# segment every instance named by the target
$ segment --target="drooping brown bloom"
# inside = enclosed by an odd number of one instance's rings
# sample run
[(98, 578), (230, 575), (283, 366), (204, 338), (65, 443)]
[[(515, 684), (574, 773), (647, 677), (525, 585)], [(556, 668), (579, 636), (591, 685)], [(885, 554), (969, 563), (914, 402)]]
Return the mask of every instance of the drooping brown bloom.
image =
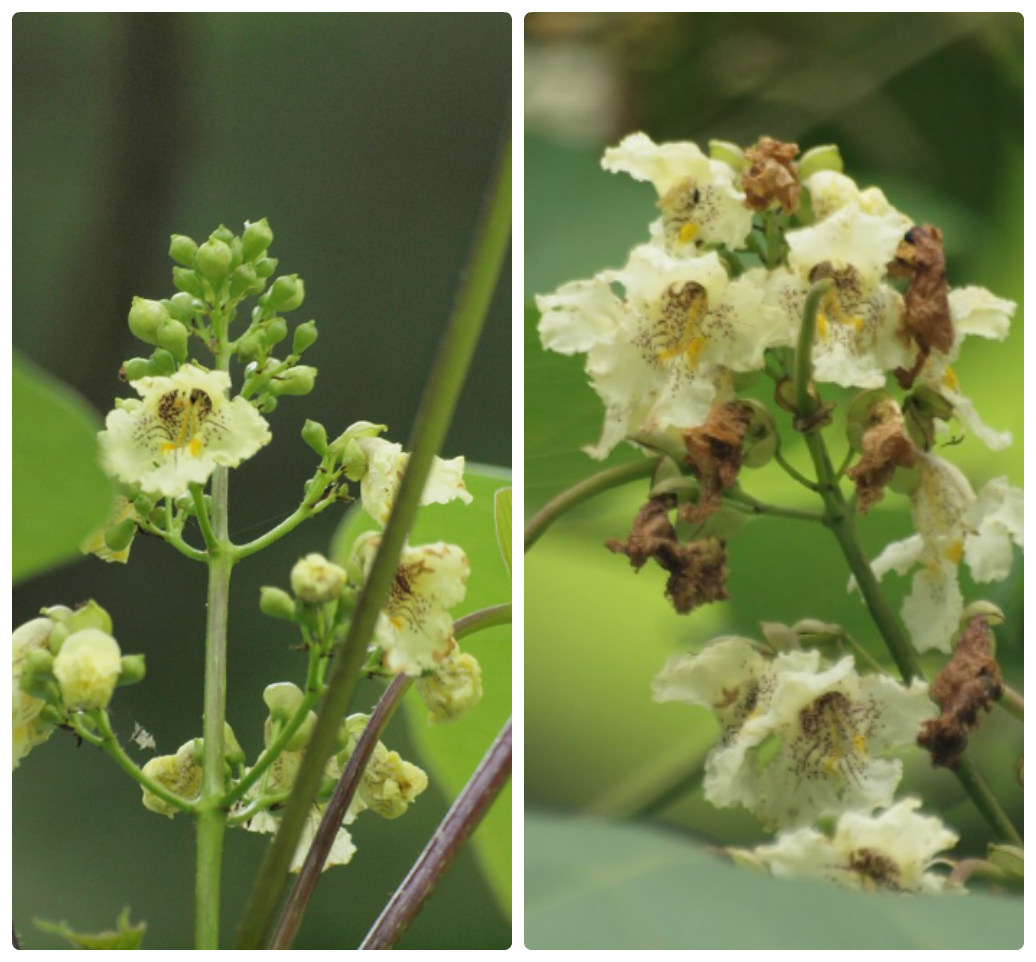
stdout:
[(933, 766), (956, 769), (967, 746), (968, 735), (980, 725), (982, 711), (990, 711), (1003, 692), (1003, 682), (999, 667), (992, 653), (992, 634), (987, 620), (981, 616), (973, 617), (962, 634), (953, 656), (931, 685), (929, 692), (943, 711), (939, 718), (926, 722), (917, 741), (931, 753)]
[(912, 227), (900, 243), (894, 259), (889, 265), (889, 275), (909, 278), (900, 333), (907, 340), (917, 344), (919, 351), (916, 361), (910, 369), (896, 369), (896, 376), (901, 388), (910, 388), (933, 348), (946, 353), (953, 345), (954, 336), (948, 298), (948, 287), (941, 231), (930, 224)]
[(887, 399), (874, 404), (869, 410), (863, 437), (863, 450), (860, 460), (845, 473), (855, 482), (858, 496), (857, 507), (859, 513), (864, 514), (884, 496), (884, 489), (891, 479), (897, 466), (911, 467), (916, 463), (917, 451), (907, 432), (903, 414), (895, 400)]
[(797, 171), (793, 162), (799, 150), (796, 144), (782, 142), (765, 136), (744, 152), (749, 166), (742, 176), (741, 185), (746, 195), (745, 205), (756, 211), (765, 211), (775, 200), (787, 214), (797, 209), (800, 192), (800, 185)]
[(663, 495), (649, 500), (639, 511), (626, 541), (612, 540), (605, 545), (612, 552), (625, 554), (637, 571), (651, 558), (670, 574), (665, 592), (678, 613), (686, 614), (702, 604), (727, 599), (726, 584), (727, 573), (725, 545), (714, 537), (688, 543), (679, 543), (668, 513), (675, 506), (676, 498), (672, 495)]
[(687, 452), (685, 460), (701, 483), (698, 503), (685, 505), (681, 512), (683, 520), (700, 523), (721, 508), (723, 491), (735, 486), (741, 466), (745, 436), (752, 417), (752, 408), (736, 401), (712, 406), (704, 425), (684, 431), (683, 436)]

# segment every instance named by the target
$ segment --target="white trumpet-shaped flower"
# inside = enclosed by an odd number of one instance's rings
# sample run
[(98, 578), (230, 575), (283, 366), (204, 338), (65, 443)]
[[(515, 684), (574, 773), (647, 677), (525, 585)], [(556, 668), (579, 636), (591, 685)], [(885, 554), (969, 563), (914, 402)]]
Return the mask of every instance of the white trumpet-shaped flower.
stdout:
[(99, 434), (102, 463), (108, 472), (127, 484), (139, 484), (142, 490), (155, 496), (177, 497), (187, 492), (190, 483), (205, 483), (217, 466), (235, 467), (271, 440), (267, 423), (245, 398), (227, 399), (230, 377), (225, 372), (209, 371), (187, 364), (169, 377), (143, 377), (131, 383), (142, 399), (121, 401), (107, 416), (106, 429)]
[(728, 164), (708, 158), (693, 142), (676, 142), (656, 144), (644, 133), (636, 133), (626, 137), (619, 145), (606, 149), (602, 162), (603, 169), (613, 172), (626, 172), (639, 181), (651, 181), (658, 194), (662, 216), (652, 227), (652, 234), (672, 256), (695, 256), (704, 245), (726, 245), (729, 249), (741, 248), (752, 228), (752, 211), (745, 205), (745, 195), (737, 184), (737, 174)]
[(714, 640), (698, 655), (677, 656), (668, 663), (653, 684), (655, 701), (684, 701), (712, 709), (722, 725), (721, 740), (705, 760), (705, 797), (717, 807), (745, 806), (769, 826), (803, 826), (823, 815), (890, 805), (903, 771), (900, 760), (880, 757), (895, 747), (912, 744), (922, 721), (937, 713), (924, 683), (916, 680), (908, 689), (884, 675), (860, 676), (849, 656), (832, 665), (823, 662), (817, 650), (783, 652), (774, 657), (763, 656), (747, 639), (730, 637)]
[[(732, 373), (762, 369), (766, 347), (792, 343), (792, 331), (779, 312), (764, 304), (764, 271), (756, 268), (731, 281), (716, 253), (677, 261), (657, 247), (642, 245), (633, 250), (625, 269), (601, 273), (591, 280), (566, 284), (553, 294), (536, 298), (542, 317), (539, 330), (545, 348), (566, 354), (587, 353), (586, 369), (592, 385), (606, 405), (605, 424), (599, 443), (586, 449), (595, 458), (604, 458), (623, 438), (640, 433), (692, 428), (703, 424), (711, 407), (729, 387)], [(619, 298), (612, 285), (620, 285), (625, 295)]]
[(988, 481), (976, 496), (967, 479), (953, 464), (934, 455), (921, 453), (917, 462), (921, 480), (910, 501), (916, 533), (905, 539), (889, 544), (871, 564), (874, 573), (880, 578), (891, 570), (903, 576), (916, 567), (910, 594), (903, 602), (902, 615), (917, 651), (935, 649), (948, 653), (965, 607), (957, 573), (961, 562), (966, 562), (975, 581), (982, 583), (1006, 579), (1010, 571), (1014, 545), (1023, 546), (1023, 491), (1009, 485), (1005, 476)]
[(946, 888), (947, 878), (929, 871), (938, 853), (954, 847), (959, 838), (936, 817), (919, 814), (920, 800), (907, 797), (879, 814), (855, 811), (840, 815), (832, 837), (808, 827), (780, 834), (774, 843), (757, 847), (752, 854), (770, 868), (774, 875), (788, 877), (825, 877), (851, 888), (905, 892), (937, 892)]

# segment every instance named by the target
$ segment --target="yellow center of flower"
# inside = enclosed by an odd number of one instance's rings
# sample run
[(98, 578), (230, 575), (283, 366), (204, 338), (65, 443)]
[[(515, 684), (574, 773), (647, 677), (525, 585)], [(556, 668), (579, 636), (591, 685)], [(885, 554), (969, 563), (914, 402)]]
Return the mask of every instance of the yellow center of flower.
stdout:
[(700, 225), (694, 222), (687, 222), (679, 229), (679, 240), (684, 243), (692, 242), (696, 238), (700, 232)]
[(679, 306), (685, 310), (682, 332), (674, 343), (658, 352), (658, 360), (664, 362), (684, 355), (688, 367), (694, 367), (700, 354), (707, 344), (707, 340), (699, 331), (700, 323), (706, 312), (707, 306), (707, 295), (705, 289), (699, 285), (691, 283), (685, 286), (678, 296)]
[(955, 391), (958, 389), (959, 382), (956, 374), (949, 366), (944, 372), (941, 379), (944, 386), (950, 390)]
[(817, 315), (817, 329), (821, 336), (826, 336), (829, 330), (829, 317), (834, 320), (844, 325), (853, 327), (858, 333), (863, 328), (864, 322), (861, 317), (847, 314), (843, 309), (835, 291), (831, 290), (823, 299), (822, 308)]
[(162, 443), (161, 450), (163, 454), (184, 449), (193, 457), (197, 457), (205, 446), (199, 435), (202, 425), (212, 412), (212, 400), (206, 392), (195, 387), (187, 398), (179, 391), (170, 391), (160, 398), (158, 406), (158, 416), (165, 426), (168, 441)]

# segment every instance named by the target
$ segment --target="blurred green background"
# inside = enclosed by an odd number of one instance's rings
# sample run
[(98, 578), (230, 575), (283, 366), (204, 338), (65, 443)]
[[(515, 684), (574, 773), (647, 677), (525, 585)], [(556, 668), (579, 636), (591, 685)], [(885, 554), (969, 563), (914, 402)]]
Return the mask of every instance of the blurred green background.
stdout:
[[(974, 437), (941, 452), (965, 470), (975, 487), (1000, 474), (1022, 484), (1022, 16), (1015, 14), (534, 14), (526, 18), (526, 299), (606, 268), (619, 268), (657, 214), (652, 187), (599, 169), (602, 149), (639, 129), (657, 141), (724, 139), (748, 146), (763, 134), (809, 146), (838, 143), (849, 174), (863, 186), (878, 184), (900, 210), (944, 229), (951, 285), (978, 284), (1019, 303), (1007, 342), (968, 342), (958, 369), (962, 387), (991, 426), (1013, 431), (1016, 444), (1005, 452), (990, 452)], [(826, 530), (782, 519), (753, 519), (729, 544), (731, 601), (678, 617), (663, 598), (664, 572), (650, 565), (635, 577), (626, 560), (603, 549), (605, 539), (624, 536), (646, 489), (641, 482), (580, 507), (546, 534), (525, 559), (526, 804), (528, 811), (636, 815), (690, 836), (751, 844), (762, 837), (755, 819), (740, 810), (717, 811), (703, 801), (700, 789), (655, 805), (712, 747), (717, 729), (704, 709), (651, 702), (650, 681), (671, 654), (700, 647), (709, 637), (733, 631), (757, 635), (759, 620), (791, 622), (809, 616), (843, 623), (875, 653), (881, 648), (858, 597), (846, 595), (847, 568)], [(603, 412), (583, 373), (584, 358), (544, 354), (537, 341), (535, 308), (526, 317), (526, 517), (559, 490), (601, 468), (577, 448), (598, 439)], [(953, 777), (913, 751), (899, 795), (917, 791), (962, 834), (958, 855), (980, 854), (990, 836)], [(1022, 726), (996, 710), (973, 741), (975, 756), (1019, 827), (1023, 800), (1012, 770), (1022, 748)], [(1022, 686), (1021, 552), (1010, 581), (977, 589), (963, 576), (965, 598), (991, 597), (1009, 613), (997, 651), (1010, 682)], [(870, 556), (911, 529), (906, 499), (890, 495), (861, 522), (862, 537)], [(774, 467), (742, 475), (743, 488), (763, 500), (809, 507), (806, 493)], [(527, 920), (556, 896), (545, 884), (527, 889)], [(891, 574), (884, 584), (897, 611), (910, 581)], [(788, 438), (787, 454), (802, 469), (809, 463), (801, 443)], [(528, 857), (542, 838), (526, 825)], [(633, 456), (620, 450), (607, 463)], [(941, 663), (925, 661), (931, 675)]]
[[(14, 346), (73, 386), (102, 414), (129, 392), (116, 376), (121, 360), (143, 352), (124, 324), (131, 297), (171, 295), (168, 236), (176, 231), (202, 239), (222, 221), (238, 232), (245, 220), (267, 216), (276, 234), (271, 254), (306, 280), (307, 300), (292, 320), (317, 319), (321, 338), (306, 358), (321, 370), (313, 395), (285, 401), (269, 419), (276, 441), (232, 476), (231, 537), (247, 541), (292, 511), (313, 468), (313, 455), (298, 436), (306, 416), (321, 420), (332, 437), (358, 418), (387, 423), (393, 440), (405, 441), (467, 253), (502, 134), (510, 121), (510, 19), (508, 15), (113, 15), (19, 14), (13, 19)], [(29, 949), (58, 945), (29, 924), (34, 914), (88, 930), (109, 927), (123, 904), (149, 923), (145, 948), (186, 948), (192, 941), (193, 826), (183, 818), (167, 823), (142, 809), (137, 791), (113, 765), (60, 732), (23, 762), (14, 780), (14, 921)], [(110, 610), (123, 648), (147, 653), (148, 680), (118, 693), (113, 722), (126, 735), (139, 720), (167, 753), (200, 731), (204, 571), (152, 539), (137, 537), (128, 567), (87, 559), (19, 586), (12, 601), (15, 625), (33, 617), (42, 606), (96, 598)], [(330, 509), (234, 573), (228, 714), (247, 752), (261, 746), (262, 688), (273, 680), (299, 677), (304, 667), (279, 624), (260, 616), (254, 604), (261, 583), (286, 585), (291, 564), (306, 551), (326, 551), (343, 512)], [(353, 831), (359, 851), (350, 869), (329, 872), (319, 886), (295, 947), (347, 947), (358, 943), (444, 813), (449, 802), (433, 786), (405, 818), (394, 823), (362, 818)], [(444, 453), (508, 466), (511, 440), (509, 269), (505, 268)], [(405, 947), (509, 946), (511, 929), (470, 853), (463, 854), (401, 944)], [(238, 918), (266, 844), (254, 834), (227, 833), (224, 942)], [(400, 715), (384, 739), (407, 757), (415, 756)], [(370, 684), (358, 694), (357, 709), (373, 705), (381, 686)]]

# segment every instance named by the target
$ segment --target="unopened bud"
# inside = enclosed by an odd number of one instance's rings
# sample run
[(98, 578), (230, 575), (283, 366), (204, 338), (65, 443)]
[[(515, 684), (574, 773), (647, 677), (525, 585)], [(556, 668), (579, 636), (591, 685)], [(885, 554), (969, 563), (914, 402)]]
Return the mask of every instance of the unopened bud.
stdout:
[(187, 356), (189, 334), (183, 324), (178, 321), (170, 319), (167, 323), (160, 327), (157, 333), (157, 342), (160, 347), (168, 351), (179, 363), (185, 361)]
[(137, 380), (142, 377), (147, 376), (149, 363), (148, 359), (142, 358), (132, 358), (125, 361), (120, 370), (119, 375), (122, 380), (131, 382)]
[(745, 166), (744, 152), (738, 145), (730, 142), (718, 140), (709, 140), (709, 155), (711, 159), (723, 162), (737, 172), (741, 172)]
[(93, 627), (73, 634), (66, 639), (54, 661), (53, 670), (60, 686), (65, 705), (70, 708), (94, 709), (107, 707), (122, 669), (120, 648), (113, 637)]
[(152, 354), (149, 360), (149, 374), (153, 376), (170, 376), (176, 371), (178, 366), (174, 358), (170, 352), (162, 348), (157, 348)]
[(136, 533), (136, 522), (131, 517), (104, 531), (104, 543), (109, 550), (115, 553), (121, 552), (128, 548)]
[(798, 163), (799, 180), (803, 180), (820, 171), (829, 170), (841, 173), (844, 169), (844, 164), (840, 154), (839, 149), (836, 145), (822, 145), (811, 148), (803, 154)]
[(170, 241), (169, 254), (174, 261), (189, 268), (194, 266), (194, 261), (197, 245), (193, 239), (185, 235), (173, 234)]
[(268, 294), (268, 305), (276, 310), (289, 311), (301, 306), (305, 296), (304, 283), (297, 274), (280, 276), (274, 282)]
[(308, 366), (295, 366), (272, 378), (269, 384), (270, 390), (276, 395), (301, 396), (311, 393), (315, 385), (315, 380), (318, 372), (316, 368)]
[(265, 615), (291, 621), (295, 620), (295, 603), (291, 596), (280, 588), (269, 586), (265, 586), (260, 589), (260, 609)]
[(231, 280), (230, 293), (231, 297), (238, 297), (247, 293), (251, 290), (258, 280), (253, 267), (248, 264), (243, 264), (235, 269)]
[(276, 720), (285, 721), (291, 718), (297, 710), (304, 698), (303, 692), (295, 684), (288, 682), (279, 682), (267, 686), (264, 690), (262, 697), (270, 712), (270, 717)]
[(272, 347), (284, 340), (287, 336), (288, 331), (287, 324), (284, 318), (278, 317), (274, 317), (267, 323), (263, 329), (264, 333), (264, 341), (267, 347)]
[(248, 262), (254, 261), (261, 257), (272, 243), (274, 235), (265, 217), (255, 222), (246, 223), (242, 238), (242, 255), (244, 260)]
[(121, 656), (121, 669), (117, 681), (119, 687), (136, 683), (144, 679), (146, 673), (145, 658), (143, 654)]
[(174, 286), (181, 292), (196, 298), (204, 298), (205, 294), (203, 283), (199, 275), (195, 270), (183, 267), (174, 267), (172, 272)]
[(328, 450), (328, 445), (326, 431), (323, 425), (318, 422), (307, 419), (301, 432), (302, 439), (316, 453), (322, 457)]
[(293, 338), (293, 353), (298, 355), (302, 353), (316, 341), (318, 336), (317, 328), (315, 320), (310, 320), (298, 326), (295, 330)]
[(128, 324), (131, 331), (136, 337), (146, 343), (154, 345), (158, 344), (157, 335), (158, 331), (162, 326), (170, 321), (170, 316), (166, 308), (161, 302), (138, 297), (134, 297), (128, 316)]
[(199, 273), (215, 287), (221, 285), (230, 273), (233, 260), (233, 253), (227, 242), (213, 237), (197, 248), (195, 259), (196, 267)]
[(277, 258), (262, 257), (255, 262), (254, 267), (257, 277), (265, 279), (273, 275), (276, 270), (278, 263)]
[(336, 600), (340, 595), (346, 583), (346, 573), (344, 569), (330, 562), (320, 554), (312, 553), (296, 563), (291, 572), (291, 583), (293, 592), (298, 599), (307, 604), (321, 604)]

